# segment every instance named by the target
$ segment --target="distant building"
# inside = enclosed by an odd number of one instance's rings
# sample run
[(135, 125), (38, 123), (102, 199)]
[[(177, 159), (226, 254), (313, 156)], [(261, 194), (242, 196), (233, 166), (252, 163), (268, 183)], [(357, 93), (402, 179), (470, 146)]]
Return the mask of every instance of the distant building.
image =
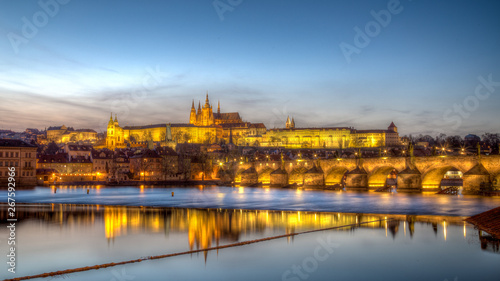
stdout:
[(36, 185), (36, 157), (37, 147), (35, 146), (19, 140), (0, 139), (0, 184), (6, 188), (9, 176), (9, 167), (15, 167), (15, 186), (32, 186)]
[(53, 141), (57, 143), (64, 143), (82, 141), (95, 142), (97, 139), (97, 132), (91, 129), (80, 129), (76, 130), (71, 127), (67, 127), (64, 125), (60, 126), (54, 126), (50, 127), (46, 130), (47, 136), (47, 141)]
[(365, 130), (359, 130), (349, 127), (297, 128), (294, 118), (287, 117), (285, 128), (267, 130), (263, 123), (244, 122), (238, 112), (222, 113), (218, 102), (217, 112), (214, 113), (207, 94), (204, 106), (199, 102), (197, 111), (193, 100), (190, 112), (188, 124), (157, 124), (120, 127), (116, 114), (114, 121), (111, 115), (108, 125), (105, 147), (111, 150), (145, 142), (153, 143), (160, 142), (164, 147), (169, 143), (195, 143), (202, 144), (225, 143), (234, 146), (255, 146), (297, 148), (346, 148), (400, 146), (401, 142), (396, 125), (392, 121), (387, 129)]

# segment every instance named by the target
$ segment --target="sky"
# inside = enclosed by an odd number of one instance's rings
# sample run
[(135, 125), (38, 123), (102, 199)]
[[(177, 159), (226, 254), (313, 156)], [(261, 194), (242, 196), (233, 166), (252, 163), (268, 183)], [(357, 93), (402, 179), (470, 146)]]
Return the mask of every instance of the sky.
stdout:
[(500, 132), (499, 112), (500, 100), (500, 1), (445, 1), (407, 0), (372, 1), (222, 0), (137, 1), (53, 0), (26, 1), (4, 0), (0, 2), (0, 129), (22, 130), (62, 125), (104, 131), (111, 112), (117, 113), (120, 125), (145, 125), (161, 123), (188, 123), (192, 100), (203, 102), (207, 91), (214, 109), (220, 99), (222, 112), (239, 112), (245, 122), (262, 122), (269, 128), (284, 127), (287, 116), (294, 117), (297, 127), (353, 127), (357, 129), (386, 129), (392, 120), (398, 126), (400, 134), (463, 135), (470, 133)]

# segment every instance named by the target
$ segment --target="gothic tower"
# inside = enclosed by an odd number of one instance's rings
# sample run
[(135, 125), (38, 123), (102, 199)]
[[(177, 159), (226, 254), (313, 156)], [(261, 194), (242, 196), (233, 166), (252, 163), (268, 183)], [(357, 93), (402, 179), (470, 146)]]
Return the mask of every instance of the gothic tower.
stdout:
[(196, 114), (196, 110), (194, 104), (194, 100), (193, 98), (192, 105), (190, 115), (189, 123), (191, 124), (195, 124), (196, 123), (196, 119), (197, 115)]

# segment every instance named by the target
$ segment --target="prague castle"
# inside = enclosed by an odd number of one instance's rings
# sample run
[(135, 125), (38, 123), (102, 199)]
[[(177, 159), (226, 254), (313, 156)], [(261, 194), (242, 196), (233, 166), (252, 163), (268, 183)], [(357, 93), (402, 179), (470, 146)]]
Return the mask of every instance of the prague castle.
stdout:
[(130, 126), (120, 127), (116, 114), (114, 120), (112, 114), (108, 123), (105, 147), (112, 149), (126, 147), (128, 143), (150, 141), (156, 142), (191, 143), (203, 143), (207, 144), (233, 141), (236, 146), (253, 146), (299, 148), (340, 148), (379, 147), (400, 145), (399, 135), (396, 126), (392, 122), (386, 130), (358, 130), (348, 127), (297, 128), (294, 119), (287, 118), (284, 128), (273, 129), (267, 130), (263, 123), (252, 123), (243, 121), (238, 112), (222, 113), (218, 101), (217, 112), (214, 113), (207, 93), (204, 105), (199, 102), (197, 110), (193, 99), (189, 116), (189, 123), (169, 123), (141, 126)]

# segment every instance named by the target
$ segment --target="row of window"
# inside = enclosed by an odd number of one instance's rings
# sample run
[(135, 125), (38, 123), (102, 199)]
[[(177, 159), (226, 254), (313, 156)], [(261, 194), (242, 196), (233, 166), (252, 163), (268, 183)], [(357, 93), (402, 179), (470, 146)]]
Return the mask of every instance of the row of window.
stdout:
[[(34, 176), (34, 172), (32, 171), (22, 171), (22, 175), (23, 177), (28, 176)], [(4, 175), (6, 176), (4, 177), (9, 177), (9, 171), (5, 171)], [(0, 170), (0, 176), (2, 176), (2, 172)]]
[[(19, 152), (16, 152), (0, 151), (0, 158), (4, 157), (7, 158), (18, 158), (19, 156)], [(32, 153), (30, 152), (25, 152), (23, 157), (30, 158), (32, 157)]]
[(6, 152), (0, 151), (0, 158), (3, 157), (7, 157), (5, 158), (12, 157), (19, 157), (19, 152)]
[[(18, 167), (18, 162), (16, 161), (9, 161), (11, 162), (7, 161), (0, 161), (0, 167), (3, 167), (5, 162), (5, 167)], [(31, 164), (30, 162), (30, 166), (31, 168)]]

